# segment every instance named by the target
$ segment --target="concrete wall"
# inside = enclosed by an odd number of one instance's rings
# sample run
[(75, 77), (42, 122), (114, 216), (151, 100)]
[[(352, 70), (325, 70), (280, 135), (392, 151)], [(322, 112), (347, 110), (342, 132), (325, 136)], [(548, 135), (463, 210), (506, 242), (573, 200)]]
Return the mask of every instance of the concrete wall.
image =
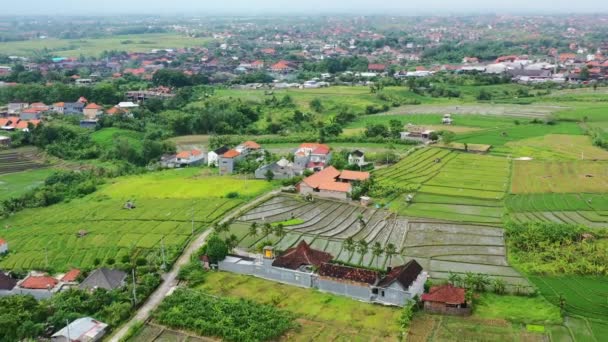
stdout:
[(313, 274), (289, 269), (274, 267), (272, 265), (272, 260), (263, 259), (261, 262), (257, 260), (253, 262), (238, 262), (236, 263), (224, 260), (218, 263), (218, 268), (223, 271), (227, 271), (240, 274), (251, 275), (270, 280), (289, 284), (301, 287), (310, 288), (313, 284)]
[(0, 297), (10, 296), (16, 294), (11, 290), (12, 291), (5, 290), (0, 290)]
[(41, 290), (25, 289), (17, 287), (16, 286), (13, 290), (13, 294), (18, 295), (31, 295), (35, 298), (39, 300), (43, 299), (47, 299), (51, 297), (56, 293), (55, 289), (50, 290)]
[(327, 278), (319, 278), (317, 281), (317, 285), (319, 290), (339, 295), (346, 296), (356, 299), (368, 302), (371, 300), (371, 288), (366, 284), (357, 285), (354, 283), (341, 282), (337, 281)]
[(0, 245), (0, 254), (2, 254), (8, 252), (8, 244), (6, 243)]
[(313, 193), (313, 195), (315, 194), (320, 197), (325, 198), (337, 199), (342, 200), (348, 200), (348, 193), (344, 192), (321, 190), (321, 191), (317, 193)]

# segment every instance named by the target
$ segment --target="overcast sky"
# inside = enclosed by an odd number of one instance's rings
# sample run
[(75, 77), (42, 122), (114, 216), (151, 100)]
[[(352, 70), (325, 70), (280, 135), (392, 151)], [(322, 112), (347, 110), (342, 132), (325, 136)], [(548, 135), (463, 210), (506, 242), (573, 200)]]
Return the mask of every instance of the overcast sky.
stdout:
[(138, 14), (173, 14), (177, 13), (197, 15), (202, 14), (232, 14), (236, 15), (251, 14), (266, 14), (289, 13), (293, 14), (316, 13), (341, 13), (374, 14), (388, 13), (410, 15), (420, 14), (481, 13), (562, 13), (585, 12), (589, 13), (608, 12), (608, 1), (594, 0), (463, 0), (301, 0), (107, 0), (1, 0), (3, 9), (0, 15), (9, 14), (78, 14), (93, 15), (127, 13)]

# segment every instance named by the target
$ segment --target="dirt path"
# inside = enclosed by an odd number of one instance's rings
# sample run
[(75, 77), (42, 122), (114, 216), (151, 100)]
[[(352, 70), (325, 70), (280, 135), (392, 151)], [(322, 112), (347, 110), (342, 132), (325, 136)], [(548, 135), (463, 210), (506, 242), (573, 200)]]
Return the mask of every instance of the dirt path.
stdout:
[[(132, 326), (139, 322), (145, 322), (150, 318), (151, 314), (158, 306), (162, 301), (178, 283), (177, 276), (180, 268), (189, 262), (191, 257), (197, 250), (203, 246), (208, 236), (213, 232), (210, 228), (194, 240), (184, 251), (175, 263), (170, 271), (162, 276), (163, 282), (152, 294), (142, 306), (138, 310), (131, 320), (122, 326), (112, 337), (109, 341), (114, 342), (119, 342), (127, 333)], [(237, 216), (242, 212), (247, 210), (268, 199), (273, 196), (277, 195), (280, 191), (276, 190), (259, 197), (248, 203), (234, 210), (220, 221), (220, 223), (228, 221)]]

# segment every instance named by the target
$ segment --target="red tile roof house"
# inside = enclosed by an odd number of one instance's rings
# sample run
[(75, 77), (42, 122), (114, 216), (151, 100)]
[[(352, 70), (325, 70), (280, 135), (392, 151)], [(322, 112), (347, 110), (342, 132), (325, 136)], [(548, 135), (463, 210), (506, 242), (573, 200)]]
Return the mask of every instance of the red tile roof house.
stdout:
[(311, 171), (319, 171), (325, 168), (325, 165), (331, 161), (331, 151), (328, 145), (316, 143), (302, 143), (295, 152), (294, 163), (297, 167), (310, 170)]
[(44, 299), (49, 298), (61, 290), (64, 284), (55, 278), (50, 276), (33, 273), (31, 273), (28, 277), (18, 282), (13, 291), (16, 294), (31, 295), (37, 299)]
[(352, 190), (352, 183), (356, 181), (363, 181), (369, 179), (371, 175), (367, 172), (347, 171), (340, 172), (332, 166), (329, 167), (306, 178), (300, 183), (299, 187), (301, 195), (313, 195), (325, 198), (330, 198), (344, 200), (348, 199)]
[(386, 65), (384, 64), (369, 64), (368, 67), (368, 71), (371, 72), (382, 72), (386, 71)]
[(244, 157), (244, 155), (234, 149), (229, 150), (219, 157), (218, 163), (219, 167), (219, 175), (233, 174), (235, 168), (236, 162)]
[(305, 288), (315, 288), (321, 291), (348, 297), (368, 303), (402, 306), (408, 301), (424, 292), (424, 284), (428, 276), (414, 259), (404, 265), (387, 270), (386, 276), (375, 270), (347, 266), (331, 263), (333, 256), (329, 253), (311, 248), (305, 240), (301, 240), (296, 247), (287, 250), (276, 258), (272, 247), (266, 247), (262, 256), (256, 257), (244, 257), (232, 255), (218, 263), (218, 268), (222, 271), (251, 275)]
[(186, 151), (182, 151), (177, 154), (175, 160), (175, 167), (184, 167), (191, 166), (200, 165), (205, 163), (206, 154), (202, 151), (197, 149)]
[(465, 289), (456, 287), (449, 284), (439, 286), (434, 286), (430, 288), (429, 293), (422, 294), (421, 299), (424, 303), (424, 310), (428, 312), (453, 315), (471, 315), (471, 307), (467, 303), (465, 297)]

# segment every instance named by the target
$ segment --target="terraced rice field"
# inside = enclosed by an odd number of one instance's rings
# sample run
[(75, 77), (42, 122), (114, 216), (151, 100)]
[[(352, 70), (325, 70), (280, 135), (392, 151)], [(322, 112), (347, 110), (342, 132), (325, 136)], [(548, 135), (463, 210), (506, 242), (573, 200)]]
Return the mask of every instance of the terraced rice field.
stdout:
[[(254, 249), (267, 241), (272, 241), (278, 250), (285, 250), (296, 245), (304, 239), (314, 248), (328, 252), (341, 261), (365, 266), (382, 268), (390, 265), (394, 266), (402, 264), (413, 258), (420, 262), (433, 278), (446, 279), (449, 271), (463, 273), (469, 271), (482, 273), (502, 278), (509, 284), (518, 284), (527, 285), (527, 281), (507, 264), (503, 230), (492, 226), (473, 225), (433, 220), (412, 219), (394, 214), (384, 209), (366, 208), (357, 205), (341, 202), (317, 199), (313, 202), (308, 202), (296, 196), (282, 195), (273, 198), (240, 217), (231, 227), (231, 232), (239, 237), (239, 247), (243, 249)], [(265, 236), (261, 232), (254, 236), (249, 234), (249, 228), (254, 221), (260, 226), (266, 223), (281, 222), (293, 218), (301, 219), (304, 223), (285, 227), (287, 233), (283, 237)], [(343, 241), (351, 237), (356, 242), (364, 240), (370, 247), (366, 253), (361, 254), (359, 250), (349, 251), (344, 248)], [(389, 257), (384, 253), (377, 257), (371, 252), (371, 246), (377, 242), (384, 247), (390, 243), (396, 246), (397, 254)]]
[(21, 148), (23, 149), (13, 150), (0, 151), (0, 176), (4, 174), (19, 172), (28, 170), (37, 169), (45, 167), (45, 165), (41, 162), (36, 161), (33, 157), (35, 153), (35, 149), (29, 148)]
[(569, 316), (565, 321), (566, 329), (559, 329), (550, 332), (553, 341), (604, 341), (608, 333), (608, 304), (605, 300), (608, 296), (608, 277), (591, 277), (573, 276), (555, 277), (533, 276), (529, 279), (537, 286), (542, 295), (555, 305), (560, 305), (560, 300), (563, 300), (565, 310)]
[(579, 224), (594, 228), (608, 228), (608, 197), (603, 194), (580, 193), (574, 194), (545, 193), (541, 194), (511, 195), (507, 197), (505, 202), (510, 218), (518, 222), (528, 222), (535, 221), (552, 222), (570, 224)]
[[(505, 158), (483, 155), (463, 153), (433, 148), (426, 148), (415, 152), (392, 167), (373, 173), (377, 184), (382, 187), (396, 187), (403, 190), (404, 194), (391, 200), (391, 207), (403, 215), (415, 217), (440, 219), (480, 224), (500, 224), (504, 213), (502, 200), (508, 187), (510, 170), (509, 161)], [(406, 202), (407, 193), (415, 194), (411, 203)]]
[(543, 136), (526, 139), (510, 142), (504, 146), (492, 149), (492, 153), (496, 155), (510, 156), (514, 158), (529, 157), (535, 160), (566, 160), (575, 161), (584, 158), (587, 160), (608, 160), (608, 151), (592, 145), (590, 137), (581, 135), (550, 134)]

